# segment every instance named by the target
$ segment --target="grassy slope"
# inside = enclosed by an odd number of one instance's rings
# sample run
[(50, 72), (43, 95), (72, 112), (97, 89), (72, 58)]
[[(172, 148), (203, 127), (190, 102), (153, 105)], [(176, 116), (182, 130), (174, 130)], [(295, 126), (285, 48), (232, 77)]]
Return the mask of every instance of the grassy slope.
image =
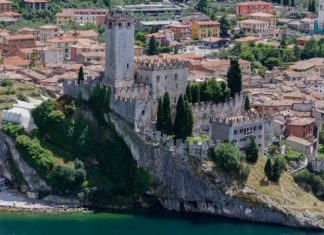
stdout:
[(319, 212), (324, 215), (324, 203), (316, 198), (312, 193), (308, 193), (304, 191), (294, 182), (293, 177), (285, 172), (282, 175), (279, 184), (271, 183), (267, 182), (264, 175), (264, 168), (266, 161), (265, 157), (261, 157), (255, 165), (251, 165), (251, 172), (248, 178), (247, 182), (247, 186), (264, 195), (270, 197), (274, 201), (281, 204), (293, 209), (303, 211), (307, 209), (311, 211)]

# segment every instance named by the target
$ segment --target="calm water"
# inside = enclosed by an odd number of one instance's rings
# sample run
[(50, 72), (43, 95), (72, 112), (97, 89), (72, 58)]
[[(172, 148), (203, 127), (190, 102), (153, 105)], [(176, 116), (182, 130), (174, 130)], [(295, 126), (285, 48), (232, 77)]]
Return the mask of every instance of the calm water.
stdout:
[(150, 214), (124, 214), (99, 213), (93, 214), (55, 216), (43, 215), (22, 215), (0, 214), (0, 235), (94, 235), (183, 235), (201, 235), (217, 234), (232, 235), (253, 235), (280, 235), (324, 235), (324, 232), (307, 231), (280, 226), (256, 224), (214, 217), (189, 215), (176, 215), (168, 213)]

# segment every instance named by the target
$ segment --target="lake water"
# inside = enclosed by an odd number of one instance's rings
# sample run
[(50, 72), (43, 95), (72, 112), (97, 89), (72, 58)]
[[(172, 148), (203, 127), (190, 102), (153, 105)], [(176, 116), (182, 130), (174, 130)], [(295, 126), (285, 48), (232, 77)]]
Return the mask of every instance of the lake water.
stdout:
[(104, 213), (79, 214), (67, 215), (33, 215), (11, 214), (0, 214), (0, 235), (95, 235), (183, 235), (213, 235), (217, 234), (228, 235), (280, 235), (324, 235), (324, 232), (310, 231), (282, 226), (259, 224), (208, 216), (169, 213), (165, 212), (153, 213), (142, 213), (126, 214)]

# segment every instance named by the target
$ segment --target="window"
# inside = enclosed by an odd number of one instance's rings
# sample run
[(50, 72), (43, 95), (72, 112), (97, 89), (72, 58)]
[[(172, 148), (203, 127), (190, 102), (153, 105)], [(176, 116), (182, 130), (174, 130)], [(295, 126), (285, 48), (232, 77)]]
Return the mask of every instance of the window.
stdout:
[(235, 135), (239, 132), (237, 130), (234, 130), (234, 135)]
[(165, 75), (165, 80), (167, 80), (167, 75)]
[(257, 130), (257, 126), (254, 126), (253, 129), (255, 132)]
[(243, 129), (240, 129), (240, 133), (242, 134), (243, 133)]
[(127, 69), (129, 69), (129, 64), (127, 64)]
[(261, 130), (262, 130), (262, 125), (259, 125), (258, 129)]
[(120, 23), (117, 25), (120, 27), (122, 27), (122, 24)]
[(174, 76), (174, 80), (177, 81), (178, 77), (178, 74), (175, 74)]
[(156, 75), (156, 80), (158, 84), (160, 80), (160, 78), (159, 74), (157, 77)]

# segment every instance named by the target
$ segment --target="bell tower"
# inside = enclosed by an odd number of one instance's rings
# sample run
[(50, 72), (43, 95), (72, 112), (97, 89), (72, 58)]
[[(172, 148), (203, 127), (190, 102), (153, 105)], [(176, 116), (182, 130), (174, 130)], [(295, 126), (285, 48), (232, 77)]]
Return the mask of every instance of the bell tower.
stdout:
[(122, 87), (132, 86), (134, 81), (134, 20), (133, 16), (124, 13), (118, 12), (111, 12), (107, 14), (106, 21), (106, 37), (105, 60), (105, 75), (103, 80), (103, 84), (117, 88)]

